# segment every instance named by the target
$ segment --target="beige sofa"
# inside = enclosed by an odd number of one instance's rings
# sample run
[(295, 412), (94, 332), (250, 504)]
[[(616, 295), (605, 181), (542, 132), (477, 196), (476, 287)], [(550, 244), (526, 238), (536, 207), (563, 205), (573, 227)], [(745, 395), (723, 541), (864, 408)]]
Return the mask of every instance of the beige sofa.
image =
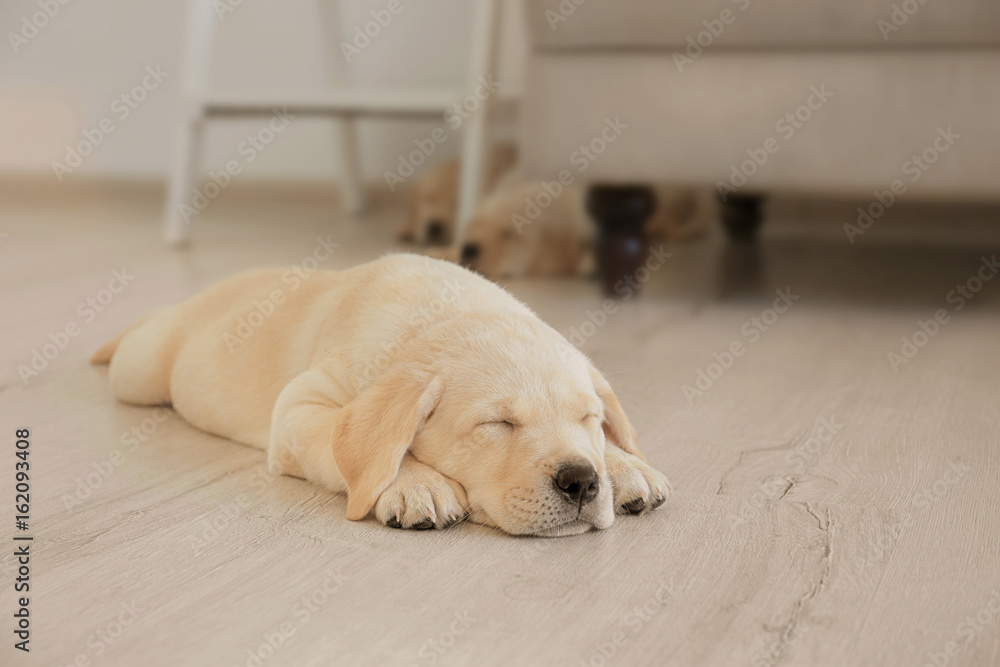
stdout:
[[(713, 185), (747, 194), (777, 191), (816, 192), (872, 198), (876, 193), (896, 190), (896, 196), (996, 199), (1000, 193), (1000, 2), (993, 0), (718, 0), (661, 2), (650, 0), (526, 0), (532, 43), (522, 109), (524, 166), (528, 175), (549, 178), (568, 168), (583, 181), (659, 181)], [(612, 142), (599, 139), (610, 118), (624, 128)]]

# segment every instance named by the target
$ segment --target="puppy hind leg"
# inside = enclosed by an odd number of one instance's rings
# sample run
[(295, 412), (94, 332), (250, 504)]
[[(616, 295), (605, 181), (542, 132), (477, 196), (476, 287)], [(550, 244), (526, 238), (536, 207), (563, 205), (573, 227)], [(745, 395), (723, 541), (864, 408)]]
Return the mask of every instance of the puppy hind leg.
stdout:
[(170, 379), (178, 345), (176, 328), (172, 325), (170, 312), (161, 312), (132, 328), (127, 329), (112, 351), (108, 375), (112, 392), (119, 401), (138, 405), (165, 405), (171, 403)]
[(271, 473), (303, 478), (337, 492), (347, 491), (347, 486), (337, 466), (333, 453), (332, 441), (336, 434), (338, 413), (343, 409), (331, 401), (327, 390), (331, 380), (319, 370), (310, 370), (296, 377), (281, 391), (272, 413), (271, 428), (268, 450), (268, 468)]

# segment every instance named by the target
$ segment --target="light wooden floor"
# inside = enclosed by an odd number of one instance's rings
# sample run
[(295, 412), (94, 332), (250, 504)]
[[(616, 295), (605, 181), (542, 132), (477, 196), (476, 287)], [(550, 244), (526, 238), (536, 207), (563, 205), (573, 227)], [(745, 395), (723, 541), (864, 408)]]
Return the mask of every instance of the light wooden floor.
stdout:
[[(1000, 665), (1000, 279), (988, 284), (958, 313), (946, 294), (1000, 247), (999, 226), (960, 225), (962, 215), (941, 211), (909, 242), (905, 223), (887, 218), (852, 247), (839, 229), (852, 209), (789, 208), (767, 228), (760, 255), (725, 256), (717, 238), (679, 248), (642, 299), (625, 305), (598, 328), (584, 325), (602, 303), (593, 284), (580, 281), (523, 282), (512, 288), (560, 331), (594, 331), (582, 346), (610, 376), (651, 460), (671, 477), (677, 494), (655, 514), (621, 519), (609, 530), (565, 539), (512, 538), (482, 527), (464, 524), (443, 532), (407, 532), (343, 519), (345, 500), (293, 479), (268, 477), (259, 452), (200, 433), (168, 413), (114, 404), (104, 374), (84, 361), (98, 344), (147, 309), (174, 302), (241, 268), (300, 263), (326, 235), (341, 246), (323, 268), (339, 268), (378, 256), (403, 208), (389, 204), (364, 223), (339, 218), (330, 198), (306, 192), (247, 194), (220, 199), (195, 222), (195, 246), (182, 253), (158, 243), (159, 190), (138, 188), (123, 192), (90, 186), (56, 199), (28, 188), (7, 188), (0, 206), (0, 281), (3, 301), (0, 418), (3, 484), (0, 524), (12, 535), (13, 429), (32, 429), (32, 653), (27, 657), (11, 649), (13, 548), (3, 547), (2, 665), (296, 665), (917, 665)], [(952, 318), (908, 364), (894, 372), (886, 357), (941, 307)], [(16, 370), (71, 320), (81, 328), (43, 372), (25, 384)], [(690, 403), (682, 390), (737, 340), (747, 351)], [(787, 287), (801, 298), (754, 341), (740, 331)], [(135, 277), (91, 322), (77, 305), (104, 289), (116, 269)], [(758, 267), (761, 287), (732, 288)]]

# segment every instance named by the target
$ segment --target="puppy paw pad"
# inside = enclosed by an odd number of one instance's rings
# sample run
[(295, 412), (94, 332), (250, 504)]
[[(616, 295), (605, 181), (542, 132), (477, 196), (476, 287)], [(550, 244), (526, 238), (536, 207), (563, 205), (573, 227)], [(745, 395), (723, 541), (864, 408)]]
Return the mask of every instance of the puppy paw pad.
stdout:
[(640, 514), (646, 507), (646, 500), (640, 497), (632, 501), (621, 506), (624, 511), (630, 514)]
[(637, 457), (616, 450), (608, 460), (609, 473), (614, 489), (614, 498), (616, 513), (640, 515), (656, 509), (664, 503), (672, 490), (667, 477)]
[(413, 525), (411, 528), (415, 530), (428, 530), (434, 528), (434, 521), (430, 516), (422, 521)]

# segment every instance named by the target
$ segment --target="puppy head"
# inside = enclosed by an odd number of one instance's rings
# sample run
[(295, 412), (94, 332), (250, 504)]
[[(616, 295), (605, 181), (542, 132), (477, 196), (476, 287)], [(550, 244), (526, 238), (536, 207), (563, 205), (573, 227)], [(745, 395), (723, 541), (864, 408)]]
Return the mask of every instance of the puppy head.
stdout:
[(436, 374), (443, 386), (434, 408), (413, 440), (411, 452), (420, 460), (463, 485), (468, 497), (470, 519), (514, 534), (556, 536), (607, 528), (614, 520), (613, 493), (604, 459), (607, 438), (629, 452), (637, 453), (634, 432), (609, 386), (587, 359), (556, 332), (531, 317), (481, 312), (467, 314), (439, 327), (425, 352), (438, 360)]
[(536, 246), (520, 235), (509, 217), (495, 211), (480, 209), (470, 221), (459, 254), (458, 260), (463, 266), (493, 278), (517, 278), (525, 276), (537, 250)]
[(440, 246), (448, 245), (452, 239), (457, 208), (458, 163), (453, 160), (434, 167), (422, 174), (411, 192), (409, 216), (400, 233), (401, 238), (425, 245)]
[(519, 278), (529, 276), (572, 275), (579, 272), (588, 254), (591, 235), (585, 219), (581, 225), (578, 188), (566, 188), (554, 197), (541, 183), (531, 183), (498, 193), (485, 201), (470, 220), (460, 252), (460, 263), (493, 278)]
[(607, 440), (640, 457), (634, 431), (608, 384), (586, 358), (550, 327), (527, 315), (479, 311), (466, 314), (431, 327), (417, 340), (411, 341), (388, 370), (342, 410), (333, 447), (337, 464), (349, 487), (348, 519), (363, 519), (395, 476), (406, 452), (461, 484), (468, 495), (470, 519), (514, 534), (556, 536), (608, 528), (614, 521), (613, 494), (604, 457)]

